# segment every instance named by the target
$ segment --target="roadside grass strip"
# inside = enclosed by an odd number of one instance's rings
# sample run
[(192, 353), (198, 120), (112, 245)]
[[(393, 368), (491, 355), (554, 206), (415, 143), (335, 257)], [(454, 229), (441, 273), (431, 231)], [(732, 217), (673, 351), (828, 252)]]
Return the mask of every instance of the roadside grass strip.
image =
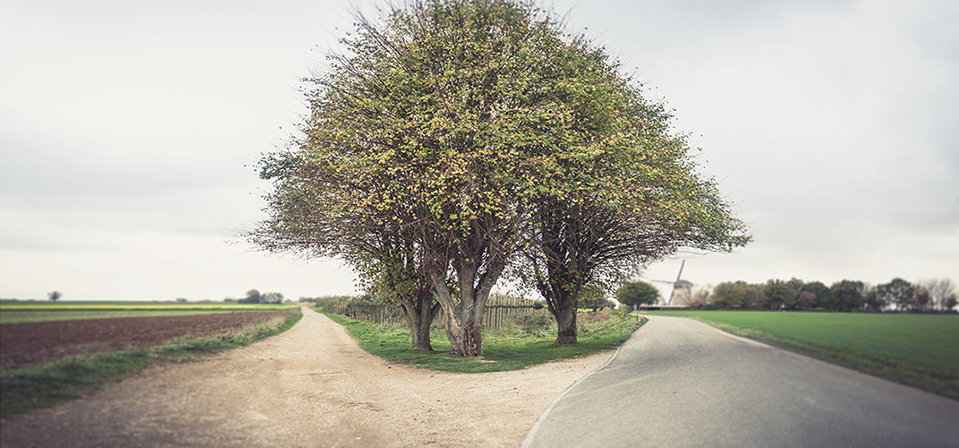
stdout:
[(0, 372), (0, 417), (5, 418), (40, 408), (51, 407), (65, 400), (78, 398), (96, 391), (105, 384), (122, 380), (123, 376), (158, 363), (183, 362), (200, 355), (208, 354), (246, 345), (288, 330), (302, 318), (302, 314), (297, 307), (265, 322), (238, 331), (215, 336), (199, 338), (177, 338), (165, 344), (149, 348), (135, 348), (116, 352), (69, 356), (37, 366), (16, 369)]
[(365, 351), (389, 361), (431, 370), (464, 373), (493, 372), (519, 370), (535, 365), (566, 359), (583, 357), (619, 346), (646, 322), (645, 318), (628, 314), (624, 319), (609, 315), (604, 319), (594, 319), (580, 325), (579, 345), (552, 347), (556, 337), (556, 329), (525, 332), (515, 326), (483, 332), (482, 357), (467, 357), (455, 356), (448, 353), (452, 348), (443, 329), (434, 327), (431, 336), (434, 353), (410, 349), (410, 333), (406, 327), (394, 327), (358, 321), (341, 315), (323, 313), (329, 318), (345, 327), (346, 331)]
[(959, 316), (953, 315), (835, 313), (819, 312), (705, 311), (656, 311), (649, 314), (693, 318), (731, 333), (754, 339), (865, 373), (959, 400)]

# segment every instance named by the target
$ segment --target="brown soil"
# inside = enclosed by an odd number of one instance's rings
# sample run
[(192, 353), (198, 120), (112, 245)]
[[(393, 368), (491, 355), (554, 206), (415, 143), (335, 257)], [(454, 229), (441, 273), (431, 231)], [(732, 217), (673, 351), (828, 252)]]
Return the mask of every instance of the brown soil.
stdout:
[(134, 347), (148, 347), (162, 344), (175, 338), (185, 336), (198, 337), (236, 330), (267, 319), (278, 312), (242, 312), (196, 315), (116, 318), (9, 324), (0, 325), (0, 369), (16, 368), (41, 363), (45, 360), (74, 354), (122, 350)]
[(545, 409), (572, 384), (608, 361), (610, 353), (546, 364), (519, 371), (476, 374), (457, 374), (427, 371), (385, 361), (361, 350), (339, 325), (306, 308), (302, 320), (289, 331), (252, 345), (210, 356), (194, 362), (152, 368), (89, 397), (0, 422), (0, 447), (404, 447), (425, 446), (448, 447), (518, 447)]

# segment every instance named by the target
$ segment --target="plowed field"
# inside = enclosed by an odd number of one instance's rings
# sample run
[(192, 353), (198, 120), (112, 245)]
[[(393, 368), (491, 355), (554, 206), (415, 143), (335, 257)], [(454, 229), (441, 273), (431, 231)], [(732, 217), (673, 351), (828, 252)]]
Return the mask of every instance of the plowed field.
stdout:
[(7, 369), (39, 364), (46, 360), (74, 354), (122, 350), (134, 347), (148, 347), (162, 344), (175, 338), (184, 336), (199, 337), (235, 330), (264, 321), (280, 312), (236, 312), (232, 313), (177, 316), (137, 317), (8, 324), (0, 325), (0, 368)]

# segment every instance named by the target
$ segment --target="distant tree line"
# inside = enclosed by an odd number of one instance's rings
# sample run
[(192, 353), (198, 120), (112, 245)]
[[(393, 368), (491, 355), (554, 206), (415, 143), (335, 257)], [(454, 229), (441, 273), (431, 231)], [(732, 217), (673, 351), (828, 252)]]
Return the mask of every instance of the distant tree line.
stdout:
[(284, 302), (284, 296), (278, 292), (273, 292), (261, 293), (256, 289), (252, 289), (247, 292), (245, 297), (240, 299), (227, 298), (223, 301), (228, 302), (234, 302), (244, 304), (278, 304)]
[(872, 285), (860, 281), (843, 280), (828, 286), (819, 281), (805, 282), (797, 278), (791, 280), (771, 279), (764, 283), (750, 283), (742, 281), (720, 283), (711, 289), (702, 290), (693, 297), (691, 305), (728, 309), (779, 310), (816, 310), (850, 312), (951, 312), (957, 303), (956, 285), (949, 279), (932, 279), (911, 283), (901, 278), (895, 278), (888, 283)]

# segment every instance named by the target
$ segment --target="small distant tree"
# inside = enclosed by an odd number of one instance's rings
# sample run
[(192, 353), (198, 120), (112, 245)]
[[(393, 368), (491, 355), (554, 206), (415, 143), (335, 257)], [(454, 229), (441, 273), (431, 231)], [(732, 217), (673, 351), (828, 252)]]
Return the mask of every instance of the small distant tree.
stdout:
[(808, 310), (814, 308), (816, 305), (816, 295), (809, 291), (802, 291), (797, 298), (796, 302), (795, 307), (800, 310)]
[(941, 279), (933, 279), (920, 281), (919, 284), (925, 288), (929, 293), (929, 298), (930, 302), (935, 309), (939, 311), (948, 311), (955, 307), (957, 302), (957, 298), (956, 287), (952, 280), (945, 278)]
[(715, 287), (711, 295), (709, 300), (711, 304), (717, 307), (725, 309), (740, 308), (743, 306), (744, 298), (744, 290), (745, 282), (722, 282)]
[(269, 292), (261, 295), (260, 302), (261, 303), (273, 304), (277, 304), (282, 303), (284, 298), (282, 294), (278, 292)]
[[(788, 282), (774, 279), (768, 281), (764, 286), (763, 293), (771, 310), (779, 310), (791, 308), (795, 305), (795, 300), (799, 293), (799, 289), (793, 281)], [(799, 286), (801, 288), (801, 281)]]
[(877, 286), (866, 286), (864, 289), (864, 305), (869, 311), (876, 312), (881, 312), (886, 307), (886, 303), (882, 296), (880, 296)]
[(880, 298), (887, 304), (896, 306), (900, 310), (909, 310), (913, 308), (913, 304), (912, 300), (915, 292), (914, 286), (909, 282), (901, 278), (895, 278), (888, 283), (877, 286), (877, 292)]
[(238, 300), (238, 303), (254, 304), (261, 303), (261, 294), (257, 289), (252, 289), (247, 292), (245, 298)]
[(55, 302), (61, 298), (62, 294), (58, 291), (55, 291), (48, 293), (48, 296), (51, 301)]
[(865, 289), (864, 283), (860, 281), (844, 280), (835, 283), (831, 287), (832, 295), (837, 311), (854, 311), (862, 308), (865, 299), (864, 295)]
[(639, 281), (637, 282), (629, 282), (620, 287), (616, 292), (616, 299), (621, 303), (634, 309), (641, 305), (646, 304), (652, 305), (658, 303), (660, 298), (660, 294), (657, 288), (651, 284), (646, 282)]
[(910, 304), (913, 310), (921, 312), (924, 312), (930, 302), (931, 296), (929, 291), (924, 287), (920, 285), (913, 285), (913, 294), (910, 300)]
[(705, 287), (697, 290), (693, 293), (691, 298), (687, 304), (687, 306), (694, 307), (701, 307), (705, 306), (708, 302), (711, 292), (711, 287)]
[(742, 281), (726, 282), (721, 283), (715, 287), (710, 298), (710, 303), (718, 307), (726, 309), (763, 309), (766, 307), (765, 284), (753, 284)]
[(808, 301), (809, 309), (818, 308), (835, 308), (832, 303), (832, 294), (830, 289), (824, 283), (817, 281), (806, 283), (801, 287), (800, 295), (807, 293), (812, 295), (811, 300), (809, 295), (804, 299)]
[(596, 286), (587, 286), (580, 292), (578, 306), (579, 309), (591, 309), (595, 312), (608, 307), (612, 308), (615, 305), (610, 300), (606, 298), (606, 293), (602, 287)]

